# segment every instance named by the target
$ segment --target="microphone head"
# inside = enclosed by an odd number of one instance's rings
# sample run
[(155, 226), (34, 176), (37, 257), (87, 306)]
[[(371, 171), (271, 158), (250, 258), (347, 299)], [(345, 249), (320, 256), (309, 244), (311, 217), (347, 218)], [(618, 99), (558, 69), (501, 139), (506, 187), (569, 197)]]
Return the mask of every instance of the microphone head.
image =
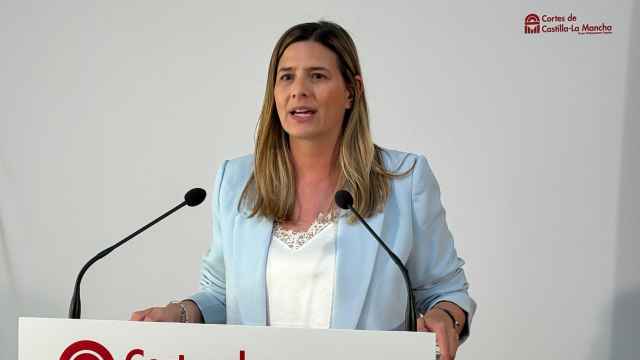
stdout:
[(193, 207), (198, 205), (202, 203), (206, 197), (206, 192), (204, 189), (200, 188), (193, 188), (186, 193), (184, 197), (185, 202), (188, 206)]
[(348, 210), (352, 208), (353, 204), (353, 198), (351, 194), (347, 191), (345, 190), (340, 190), (336, 192), (335, 197), (335, 201), (338, 206), (339, 207), (343, 209)]

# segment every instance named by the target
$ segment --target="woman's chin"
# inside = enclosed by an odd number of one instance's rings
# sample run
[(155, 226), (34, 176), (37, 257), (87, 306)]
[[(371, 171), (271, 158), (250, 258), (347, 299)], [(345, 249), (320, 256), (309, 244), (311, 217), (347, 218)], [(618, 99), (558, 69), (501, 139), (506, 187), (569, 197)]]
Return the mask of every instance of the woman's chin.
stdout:
[(318, 136), (315, 132), (311, 131), (291, 131), (293, 132), (288, 132), (288, 133), (290, 140), (305, 141), (313, 141), (318, 138)]
[(313, 124), (307, 123), (301, 123), (289, 122), (285, 128), (285, 130), (291, 139), (292, 138), (303, 140), (309, 140), (313, 138), (318, 136), (318, 131), (314, 128)]

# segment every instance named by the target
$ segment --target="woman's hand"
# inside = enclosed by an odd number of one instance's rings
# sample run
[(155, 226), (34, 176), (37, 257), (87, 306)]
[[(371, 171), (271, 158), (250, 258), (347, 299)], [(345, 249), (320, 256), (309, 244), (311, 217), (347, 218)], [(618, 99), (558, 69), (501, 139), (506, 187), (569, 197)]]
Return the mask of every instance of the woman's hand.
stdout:
[[(129, 320), (134, 321), (170, 322), (181, 322), (183, 321), (193, 323), (202, 323), (203, 319), (202, 314), (198, 306), (194, 301), (188, 299), (177, 303), (171, 303), (163, 307), (153, 307), (134, 312)], [(184, 317), (183, 318), (182, 311), (183, 307), (185, 311)]]
[(143, 310), (135, 311), (131, 316), (130, 321), (141, 321), (164, 322), (180, 322), (180, 308), (178, 304), (173, 303), (167, 305), (163, 307), (151, 307)]
[(437, 308), (433, 308), (419, 318), (417, 320), (417, 331), (422, 332), (435, 332), (436, 336), (436, 341), (440, 349), (441, 357), (442, 360), (454, 360), (459, 344), (459, 335), (452, 320), (443, 310)]

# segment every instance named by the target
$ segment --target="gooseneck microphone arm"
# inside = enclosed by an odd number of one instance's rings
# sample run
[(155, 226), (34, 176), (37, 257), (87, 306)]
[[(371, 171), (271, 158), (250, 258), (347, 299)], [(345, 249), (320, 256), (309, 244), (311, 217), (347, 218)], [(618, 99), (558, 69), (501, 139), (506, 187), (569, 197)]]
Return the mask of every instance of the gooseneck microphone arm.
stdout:
[(399, 269), (404, 280), (407, 290), (407, 305), (405, 313), (405, 325), (407, 331), (416, 332), (416, 319), (415, 297), (408, 271), (402, 262), (397, 256), (375, 232), (358, 212), (353, 207), (353, 199), (350, 193), (344, 190), (339, 190), (335, 195), (336, 204), (343, 209), (352, 211), (368, 231), (377, 241), (390, 257)]
[(80, 286), (83, 277), (90, 266), (110, 253), (128, 241), (186, 205), (193, 207), (198, 205), (203, 202), (206, 196), (206, 191), (199, 188), (195, 188), (188, 191), (185, 195), (185, 200), (181, 203), (147, 224), (130, 235), (113, 245), (101, 251), (87, 262), (82, 268), (77, 276), (71, 301), (69, 311), (69, 319), (80, 319), (81, 315), (81, 309)]

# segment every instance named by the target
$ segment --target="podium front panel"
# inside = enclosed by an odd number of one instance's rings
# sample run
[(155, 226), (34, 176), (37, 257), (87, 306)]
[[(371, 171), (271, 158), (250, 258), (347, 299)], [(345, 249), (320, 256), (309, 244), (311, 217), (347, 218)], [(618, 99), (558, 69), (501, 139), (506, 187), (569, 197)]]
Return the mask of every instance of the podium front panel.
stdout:
[(48, 359), (71, 360), (257, 360), (294, 359), (315, 360), (364, 359), (368, 360), (385, 359), (435, 359), (435, 335), (431, 333), (418, 333), (391, 331), (383, 331), (299, 329), (253, 326), (165, 323), (101, 320), (82, 320), (31, 318), (19, 318), (19, 360), (39, 360)]

